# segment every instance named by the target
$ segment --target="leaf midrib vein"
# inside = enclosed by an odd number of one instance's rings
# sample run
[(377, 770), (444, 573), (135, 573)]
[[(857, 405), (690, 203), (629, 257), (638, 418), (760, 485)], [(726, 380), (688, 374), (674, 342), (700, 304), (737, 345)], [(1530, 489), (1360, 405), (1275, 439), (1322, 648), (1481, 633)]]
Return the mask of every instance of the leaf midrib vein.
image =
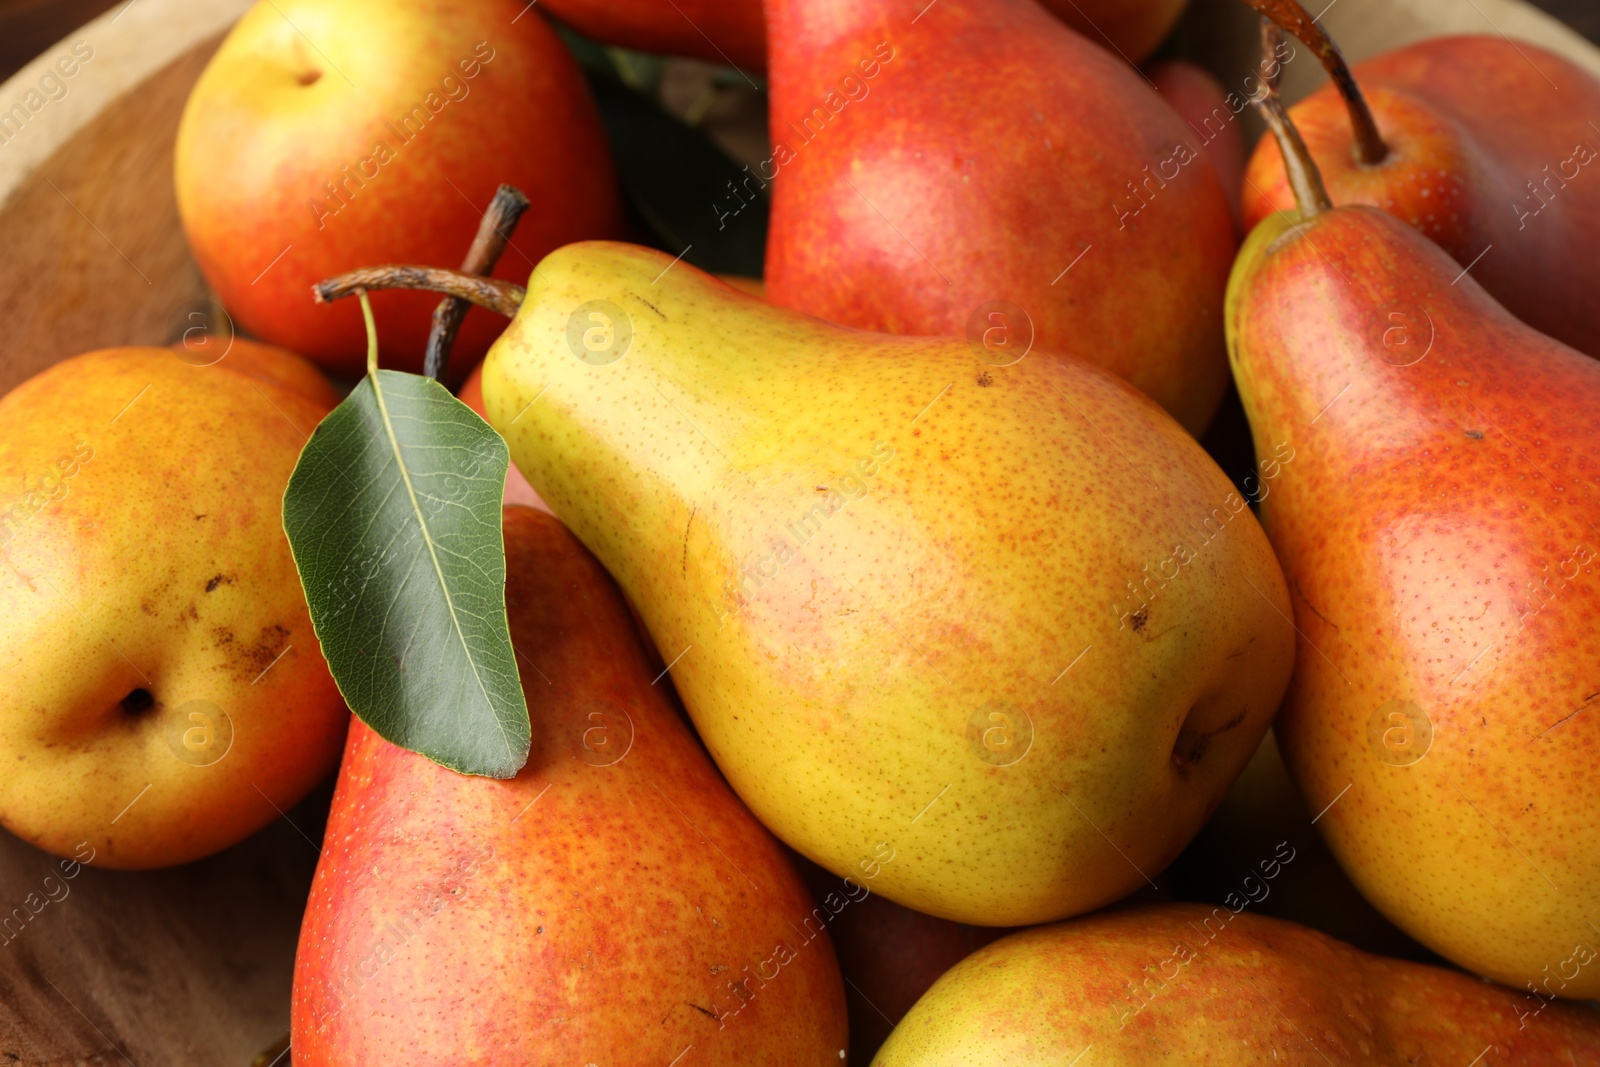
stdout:
[[(398, 442), (379, 381), (379, 374), (375, 370), (370, 376), (374, 395), (378, 405), (380, 417), (393, 452), (396, 464), (404, 484), (444, 598), (454, 631), (487, 707), (493, 712), (494, 703), (489, 695), (457, 615), (451, 594), (436, 553), (432, 536), (421, 508)], [(496, 715), (496, 721), (502, 728), (499, 732), (508, 757), (512, 755), (500, 718)]]

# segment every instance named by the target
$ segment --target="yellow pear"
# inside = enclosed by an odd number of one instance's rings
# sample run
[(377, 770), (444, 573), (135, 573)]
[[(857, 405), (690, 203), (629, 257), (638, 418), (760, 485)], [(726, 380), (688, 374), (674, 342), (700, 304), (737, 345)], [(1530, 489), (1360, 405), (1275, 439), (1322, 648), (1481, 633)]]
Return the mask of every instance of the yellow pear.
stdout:
[(191, 353), (158, 348), (108, 349), (68, 359), (20, 385), (0, 405), (0, 767), (0, 824), (42, 848), (69, 857), (85, 845), (100, 866), (143, 868), (187, 862), (238, 841), (296, 802), (336, 761), (349, 717), (317, 645), (281, 521), (281, 498), (304, 439), (338, 399), (312, 367), (289, 353), (237, 341), (219, 364), (193, 366)]
[(873, 890), (914, 909), (972, 924), (1019, 925), (1075, 914), (1121, 897), (1160, 871), (1194, 833), (1256, 748), (1286, 684), (1295, 640), (1279, 567), (1246, 504), (1191, 437), (1135, 389), (1079, 359), (954, 339), (903, 338), (842, 328), (765, 303), (653, 250), (586, 242), (553, 252), (538, 267), (514, 321), (491, 350), (483, 376), (484, 407), (534, 488), (619, 580), (645, 621), (709, 750), (745, 803), (782, 839), (835, 874), (873, 877)]

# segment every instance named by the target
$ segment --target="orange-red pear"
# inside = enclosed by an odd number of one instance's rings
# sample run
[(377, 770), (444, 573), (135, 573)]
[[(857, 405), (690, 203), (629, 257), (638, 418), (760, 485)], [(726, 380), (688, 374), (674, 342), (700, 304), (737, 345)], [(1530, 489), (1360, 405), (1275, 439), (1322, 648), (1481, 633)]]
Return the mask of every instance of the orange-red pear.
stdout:
[[(647, 668), (625, 606), (602, 568), (553, 517), (527, 507), (504, 509), (509, 623), (532, 713), (533, 739), (529, 762), (512, 781), (463, 776), (385, 741), (358, 721), (352, 728), (297, 953), (293, 1009), (295, 1067), (367, 1067), (371, 1064), (445, 1062), (460, 1065), (672, 1064), (780, 1067), (839, 1063), (846, 1041), (843, 990), (826, 929), (845, 897), (814, 903), (778, 844), (734, 797)], [(864, 898), (870, 884), (856, 881), (849, 893)]]

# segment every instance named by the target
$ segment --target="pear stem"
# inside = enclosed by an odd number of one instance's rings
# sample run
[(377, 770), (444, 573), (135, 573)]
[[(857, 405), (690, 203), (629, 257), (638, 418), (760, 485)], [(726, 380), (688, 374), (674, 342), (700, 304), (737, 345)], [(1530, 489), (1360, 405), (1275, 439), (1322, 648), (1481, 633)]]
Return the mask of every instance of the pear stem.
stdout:
[(388, 265), (358, 269), (323, 281), (312, 287), (316, 302), (326, 303), (352, 295), (361, 290), (406, 289), (439, 292), (488, 309), (509, 318), (514, 317), (526, 295), (526, 288), (511, 282), (442, 268), (401, 265)]
[(362, 313), (368, 342), (367, 357), (367, 374), (375, 378), (379, 367), (378, 360), (379, 348), (375, 321), (367, 291), (363, 289), (356, 289), (355, 294), (359, 300)]
[[(521, 191), (508, 184), (501, 184), (492, 199), (462, 265), (462, 272), (486, 276), (492, 272), (530, 201)], [(469, 306), (468, 301), (449, 295), (435, 309), (424, 361), (423, 374), (442, 382), (452, 346)]]
[(1276, 61), (1275, 47), (1281, 39), (1276, 26), (1264, 17), (1261, 38), (1263, 50), (1261, 65), (1263, 80), (1263, 91), (1252, 100), (1275, 139), (1284, 160), (1285, 172), (1302, 219), (1309, 219), (1325, 211), (1332, 210), (1333, 206), (1313, 157), (1290, 118), (1277, 91), (1277, 78), (1267, 73), (1271, 64)]
[(1389, 149), (1378, 130), (1371, 112), (1345, 58), (1337, 45), (1298, 0), (1242, 0), (1250, 7), (1302, 41), (1317, 55), (1344, 101), (1349, 115), (1360, 162), (1367, 166), (1375, 166), (1389, 157)]
[(1283, 30), (1269, 18), (1262, 16), (1259, 21), (1260, 25), (1261, 56), (1259, 72), (1267, 91), (1277, 94), (1279, 90), (1283, 65), (1278, 59), (1277, 51), (1283, 40)]

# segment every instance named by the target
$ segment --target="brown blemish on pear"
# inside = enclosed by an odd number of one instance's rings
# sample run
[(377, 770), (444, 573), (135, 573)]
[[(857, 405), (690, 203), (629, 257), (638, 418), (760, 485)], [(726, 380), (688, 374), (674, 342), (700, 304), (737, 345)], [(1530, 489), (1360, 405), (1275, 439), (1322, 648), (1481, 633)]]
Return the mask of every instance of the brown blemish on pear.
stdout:
[[(282, 494), (304, 439), (294, 425), (314, 426), (330, 408), (332, 390), (304, 360), (236, 338), (225, 361), (197, 368), (163, 348), (110, 349), (65, 360), (0, 399), (0, 471), (29, 471), (87, 441), (95, 451), (70, 480), (70, 492), (38, 512), (6, 548), (13, 566), (0, 571), (0, 759), (29, 752), (0, 783), (0, 819), (10, 831), (49, 851), (68, 857), (85, 839), (102, 854), (97, 864), (143, 868), (187, 862), (238, 841), (289, 807), (335, 763), (348, 714), (319, 654), (287, 658), (254, 687), (226, 634), (253, 634), (265, 627), (306, 649), (316, 644), (280, 518)], [(164, 713), (199, 699), (225, 709), (237, 729), (228, 758), (198, 773), (151, 734), (163, 727)], [(141, 711), (125, 710), (124, 699), (143, 690), (152, 702)], [(207, 594), (204, 588), (219, 574), (232, 579)], [(196, 602), (207, 603), (203, 626)]]

